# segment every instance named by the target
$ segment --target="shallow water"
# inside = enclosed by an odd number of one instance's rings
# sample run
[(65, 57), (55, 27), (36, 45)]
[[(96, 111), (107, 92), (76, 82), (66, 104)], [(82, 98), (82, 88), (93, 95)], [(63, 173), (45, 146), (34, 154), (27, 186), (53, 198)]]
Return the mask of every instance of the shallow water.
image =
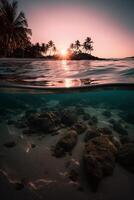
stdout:
[(0, 60), (0, 85), (22, 85), (33, 86), (56, 87), (64, 87), (68, 88), (69, 87), (86, 86), (103, 84), (120, 83), (134, 83), (134, 59), (111, 60), (91, 61), (65, 61), (67, 60), (59, 61), (48, 61), (29, 59), (11, 59), (7, 60), (2, 59), (4, 60)]
[[(117, 161), (112, 175), (103, 178), (99, 185), (97, 192), (93, 192), (88, 182), (88, 178), (83, 167), (83, 152), (85, 143), (84, 139), (86, 131), (79, 135), (77, 143), (70, 154), (69, 152), (61, 158), (57, 158), (52, 155), (52, 148), (66, 131), (69, 131), (72, 125), (67, 126), (63, 125), (51, 133), (37, 131), (33, 134), (24, 134), (24, 130), (28, 128), (23, 126), (19, 123), (27, 119), (31, 113), (54, 112), (59, 116), (64, 109), (68, 109), (68, 112), (77, 113), (77, 120), (86, 125), (87, 129), (94, 128), (102, 128), (107, 127), (112, 131), (112, 135), (120, 140), (122, 137), (126, 136), (133, 140), (134, 138), (134, 90), (103, 90), (99, 91), (86, 92), (82, 93), (78, 92), (66, 94), (42, 94), (18, 93), (6, 93), (4, 92), (0, 94), (0, 191), (2, 200), (9, 199), (24, 199), (28, 200), (39, 199), (46, 199), (50, 200), (57, 199), (71, 199), (76, 198), (79, 200), (86, 200), (90, 199), (95, 200), (116, 200), (120, 199), (125, 200), (133, 199), (134, 195), (133, 187), (134, 185), (134, 175), (121, 166)], [(79, 176), (77, 182), (70, 180), (69, 175), (70, 165), (77, 168)], [(11, 141), (16, 143), (11, 147), (7, 147), (4, 145)], [(113, 120), (122, 129), (116, 129), (113, 125)], [(92, 125), (89, 122), (93, 116), (96, 120)], [(86, 119), (83, 117), (87, 114), (91, 116)]]

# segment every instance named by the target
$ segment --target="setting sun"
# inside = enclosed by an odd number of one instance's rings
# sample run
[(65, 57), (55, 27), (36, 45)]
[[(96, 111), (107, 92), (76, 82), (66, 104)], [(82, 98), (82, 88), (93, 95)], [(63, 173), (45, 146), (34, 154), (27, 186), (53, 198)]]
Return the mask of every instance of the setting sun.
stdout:
[(60, 53), (62, 57), (66, 57), (68, 53), (67, 50), (63, 49), (60, 51)]

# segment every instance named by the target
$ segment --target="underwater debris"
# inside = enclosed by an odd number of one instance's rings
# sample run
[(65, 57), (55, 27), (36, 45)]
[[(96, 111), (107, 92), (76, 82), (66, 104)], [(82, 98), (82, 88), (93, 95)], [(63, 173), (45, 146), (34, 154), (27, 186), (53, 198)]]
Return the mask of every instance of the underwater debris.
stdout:
[(98, 136), (100, 137), (96, 137), (90, 140), (85, 144), (85, 148), (83, 153), (84, 163), (87, 175), (88, 175), (88, 180), (93, 190), (96, 191), (98, 185), (102, 178), (104, 177), (112, 174), (114, 169), (116, 156), (118, 151), (114, 144), (111, 142), (107, 136)]
[(62, 136), (55, 146), (53, 150), (52, 148), (53, 154), (55, 157), (61, 157), (65, 155), (66, 153), (71, 151), (75, 145), (76, 145), (78, 136), (76, 131), (74, 130), (69, 130), (66, 134)]

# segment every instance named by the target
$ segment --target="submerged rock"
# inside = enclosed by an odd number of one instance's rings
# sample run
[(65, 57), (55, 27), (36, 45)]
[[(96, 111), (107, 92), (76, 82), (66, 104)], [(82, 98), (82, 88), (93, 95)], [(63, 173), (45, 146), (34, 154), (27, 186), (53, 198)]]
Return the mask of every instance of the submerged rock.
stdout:
[(27, 125), (28, 125), (30, 129), (36, 130), (44, 133), (48, 133), (54, 131), (57, 125), (58, 126), (60, 123), (60, 118), (59, 118), (57, 113), (53, 112), (45, 112), (41, 113), (35, 113), (30, 115), (27, 120)]
[(127, 143), (129, 144), (124, 144), (120, 150), (119, 153), (118, 158), (118, 162), (125, 168), (129, 171), (133, 173), (134, 173), (134, 143)]
[(117, 151), (118, 151), (114, 144), (111, 142), (107, 136), (98, 136), (100, 137), (96, 137), (90, 140), (85, 144), (85, 148), (83, 156), (84, 158), (84, 162), (89, 181), (92, 187), (92, 189), (96, 190), (99, 182), (103, 177), (107, 176), (112, 174), (115, 164), (116, 154), (117, 156)]
[(68, 178), (72, 181), (74, 182), (78, 182), (79, 181), (79, 177), (80, 173), (79, 175), (79, 169), (80, 165), (79, 161), (72, 158), (72, 159), (68, 161), (68, 165), (65, 166), (68, 168)]
[(68, 109), (64, 110), (61, 114), (61, 119), (62, 123), (68, 126), (72, 125), (77, 122), (77, 117), (76, 113), (72, 110), (71, 109)]
[(17, 145), (15, 141), (11, 141), (6, 143), (3, 145), (7, 148), (12, 148), (16, 146)]
[(88, 142), (89, 140), (102, 135), (101, 134), (101, 133), (96, 130), (98, 129), (93, 128), (92, 129), (88, 129), (86, 132), (84, 139), (85, 142)]
[(63, 135), (57, 143), (53, 150), (53, 155), (57, 157), (61, 157), (65, 155), (66, 153), (71, 151), (75, 145), (76, 145), (78, 136), (76, 131), (74, 130), (70, 130), (64, 135)]
[(87, 127), (85, 123), (83, 122), (79, 122), (75, 124), (72, 128), (75, 130), (76, 130), (77, 133), (80, 134), (84, 133), (86, 131)]
[(120, 149), (121, 145), (120, 139), (115, 136), (111, 135), (108, 136), (108, 137), (110, 141), (114, 144), (118, 151)]
[(98, 131), (103, 134), (106, 135), (112, 135), (112, 131), (108, 128), (106, 127), (102, 127), (104, 128), (98, 128)]

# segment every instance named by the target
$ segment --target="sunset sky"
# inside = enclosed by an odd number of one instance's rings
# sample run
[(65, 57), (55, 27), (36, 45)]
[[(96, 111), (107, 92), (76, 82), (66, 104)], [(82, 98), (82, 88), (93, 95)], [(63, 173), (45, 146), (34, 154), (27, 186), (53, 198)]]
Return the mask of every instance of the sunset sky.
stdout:
[(101, 57), (119, 57), (134, 56), (134, 11), (133, 13), (134, 6), (134, 0), (65, 0), (18, 0), (20, 9), (24, 11), (29, 22), (29, 26), (32, 30), (33, 33), (32, 38), (32, 42), (36, 43), (37, 42), (47, 42), (52, 39), (56, 43), (57, 48), (62, 49), (68, 48), (71, 43), (78, 39), (83, 42), (86, 37), (90, 36), (94, 42), (94, 48), (93, 55)]

